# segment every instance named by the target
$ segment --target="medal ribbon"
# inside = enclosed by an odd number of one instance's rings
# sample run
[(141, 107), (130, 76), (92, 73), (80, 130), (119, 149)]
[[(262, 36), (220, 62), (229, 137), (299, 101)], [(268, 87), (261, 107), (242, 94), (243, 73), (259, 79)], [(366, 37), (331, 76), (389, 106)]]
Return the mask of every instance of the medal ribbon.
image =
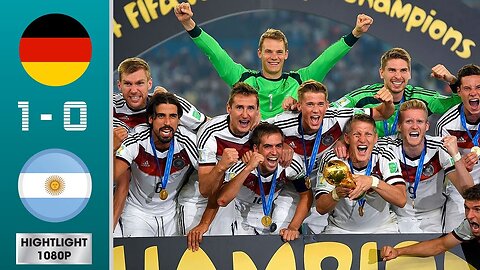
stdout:
[[(391, 129), (389, 129), (388, 120), (388, 119), (383, 121), (384, 131), (384, 136), (388, 136), (393, 135), (396, 133), (398, 121), (399, 113), (399, 109), (396, 110), (396, 114), (394, 120), (394, 121), (392, 124)], [(400, 106), (404, 101), (404, 96), (402, 96), (402, 98), (399, 104)]]
[(302, 120), (300, 116), (300, 130), (302, 138), (302, 143), (304, 152), (303, 153), (304, 157), (304, 161), (306, 169), (306, 177), (309, 177), (313, 169), (316, 159), (317, 154), (319, 149), (319, 145), (321, 141), (321, 137), (323, 125), (323, 122), (322, 124), (317, 132), (314, 144), (311, 155), (310, 154), (310, 159), (308, 162), (306, 151), (306, 145), (304, 137), (304, 131), (302, 125)]
[[(169, 148), (167, 154), (167, 158), (163, 176), (162, 175), (161, 186), (162, 189), (166, 189), (170, 172), (172, 162), (173, 158), (174, 148), (174, 139), (172, 138), (170, 142)], [(153, 133), (152, 131), (150, 138), (150, 142), (156, 163), (157, 163), (157, 168), (160, 169), (160, 163), (156, 153), (156, 148), (154, 144), (153, 137)]]
[[(415, 176), (415, 178), (413, 190), (413, 194), (411, 194), (410, 198), (412, 199), (416, 199), (416, 193), (421, 177), (423, 170), (424, 164), (424, 160), (426, 153), (426, 141), (425, 139), (425, 144), (420, 157)], [(405, 167), (407, 166), (406, 159), (406, 155), (402, 145), (402, 152), (405, 165)], [(407, 177), (408, 175), (408, 170), (407, 172)], [(409, 193), (411, 193), (409, 188)]]
[(260, 171), (258, 166), (257, 168), (258, 180), (260, 192), (261, 199), (262, 201), (263, 212), (265, 216), (270, 216), (271, 207), (273, 202), (273, 197), (275, 192), (276, 180), (276, 175), (277, 169), (273, 172), (272, 181), (271, 180), (271, 185), (268, 197), (268, 202), (266, 202), (265, 197), (265, 193), (263, 187), (263, 183), (261, 180), (261, 176)]
[(479, 144), (480, 132), (477, 126), (477, 131), (474, 137), (472, 137), (472, 136), (469, 129), (467, 128), (466, 121), (465, 113), (464, 111), (463, 104), (461, 104), (460, 107), (460, 118), (462, 126), (466, 131), (468, 136), (470, 137), (474, 146), (478, 146)]
[[(365, 173), (366, 176), (370, 176), (371, 175), (372, 167), (372, 157), (371, 157), (368, 162), (367, 167)], [(363, 208), (366, 202), (366, 199), (364, 198), (362, 198), (358, 200), (359, 205)], [(352, 161), (349, 159), (348, 161), (352, 175), (354, 172), (354, 170)]]

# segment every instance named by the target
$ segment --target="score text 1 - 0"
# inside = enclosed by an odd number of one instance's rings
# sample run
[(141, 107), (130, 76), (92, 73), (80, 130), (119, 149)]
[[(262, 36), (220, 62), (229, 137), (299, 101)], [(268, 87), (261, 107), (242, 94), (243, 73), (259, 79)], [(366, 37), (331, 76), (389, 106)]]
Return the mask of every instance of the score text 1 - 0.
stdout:
[[(87, 126), (87, 104), (83, 101), (66, 101), (63, 105), (63, 124), (64, 130), (69, 131), (82, 131), (86, 130)], [(21, 131), (29, 131), (29, 122), (30, 118), (29, 105), (29, 101), (18, 101), (17, 105), (21, 110)], [(45, 121), (50, 121), (53, 119), (52, 114), (47, 113), (45, 114), (40, 114), (40, 120)], [(72, 121), (71, 117), (73, 109), (79, 109), (79, 117), (78, 121)]]

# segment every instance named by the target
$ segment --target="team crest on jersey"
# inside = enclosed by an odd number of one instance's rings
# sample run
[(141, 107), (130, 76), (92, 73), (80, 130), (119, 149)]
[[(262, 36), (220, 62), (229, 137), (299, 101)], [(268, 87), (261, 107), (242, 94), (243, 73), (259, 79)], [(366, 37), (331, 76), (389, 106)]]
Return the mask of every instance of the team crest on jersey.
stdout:
[(427, 165), (429, 166), (424, 167), (422, 174), (427, 177), (431, 177), (434, 173), (434, 168), (432, 164)]
[(349, 103), (351, 102), (345, 97), (344, 97), (342, 98), (336, 102), (340, 107), (344, 107)]
[(332, 135), (330, 134), (328, 134), (322, 138), (322, 144), (328, 146), (330, 146), (334, 141), (334, 139)]
[(173, 162), (173, 166), (178, 169), (180, 169), (184, 167), (185, 165), (185, 161), (180, 157), (178, 158), (176, 158)]
[(396, 162), (389, 162), (389, 165), (388, 163), (390, 173), (397, 173), (399, 170)]

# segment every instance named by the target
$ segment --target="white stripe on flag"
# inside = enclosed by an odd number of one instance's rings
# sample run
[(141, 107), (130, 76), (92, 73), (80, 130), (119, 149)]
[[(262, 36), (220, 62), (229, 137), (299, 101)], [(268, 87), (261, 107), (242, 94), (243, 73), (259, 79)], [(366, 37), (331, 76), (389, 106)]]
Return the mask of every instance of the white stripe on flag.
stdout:
[[(21, 173), (19, 177), (18, 189), (20, 198), (89, 198), (91, 193), (91, 177), (89, 173)], [(64, 189), (59, 195), (53, 195), (48, 192), (46, 186), (47, 179), (52, 176), (57, 176), (61, 177), (64, 183)]]

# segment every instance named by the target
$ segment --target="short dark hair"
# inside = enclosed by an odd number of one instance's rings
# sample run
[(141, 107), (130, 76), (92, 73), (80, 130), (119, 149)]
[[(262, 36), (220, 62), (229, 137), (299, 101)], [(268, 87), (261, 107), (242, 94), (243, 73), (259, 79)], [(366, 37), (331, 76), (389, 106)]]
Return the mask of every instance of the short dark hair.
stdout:
[(476, 184), (469, 188), (464, 191), (463, 196), (465, 200), (472, 201), (480, 201), (480, 184)]
[(460, 69), (457, 74), (457, 79), (459, 83), (458, 85), (460, 86), (461, 84), (461, 80), (463, 77), (475, 75), (480, 75), (480, 68), (478, 65), (472, 64), (467, 64), (460, 68)]
[(375, 120), (369, 115), (367, 114), (355, 114), (348, 120), (347, 121), (344, 128), (344, 132), (342, 133), (346, 134), (350, 133), (352, 128), (352, 124), (357, 121), (362, 122), (368, 123), (372, 125), (374, 130), (374, 133), (377, 133), (376, 128)]
[(172, 104), (176, 106), (177, 108), (178, 117), (180, 118), (183, 114), (183, 110), (180, 103), (174, 94), (169, 92), (166, 92), (162, 93), (158, 93), (153, 96), (148, 102), (148, 104), (146, 109), (147, 119), (147, 123), (150, 116), (151, 117), (155, 118), (156, 111), (156, 107), (161, 104)]
[(250, 137), (250, 142), (252, 149), (254, 144), (255, 145), (259, 146), (260, 144), (261, 138), (266, 135), (277, 134), (281, 134), (282, 138), (284, 138), (284, 134), (282, 130), (277, 126), (273, 124), (262, 122), (254, 129)]
[(258, 92), (251, 86), (243, 82), (237, 82), (233, 87), (230, 93), (228, 101), (228, 105), (230, 106), (233, 104), (233, 100), (235, 96), (240, 95), (248, 96), (253, 95), (256, 97), (256, 104), (258, 109), (259, 105)]

